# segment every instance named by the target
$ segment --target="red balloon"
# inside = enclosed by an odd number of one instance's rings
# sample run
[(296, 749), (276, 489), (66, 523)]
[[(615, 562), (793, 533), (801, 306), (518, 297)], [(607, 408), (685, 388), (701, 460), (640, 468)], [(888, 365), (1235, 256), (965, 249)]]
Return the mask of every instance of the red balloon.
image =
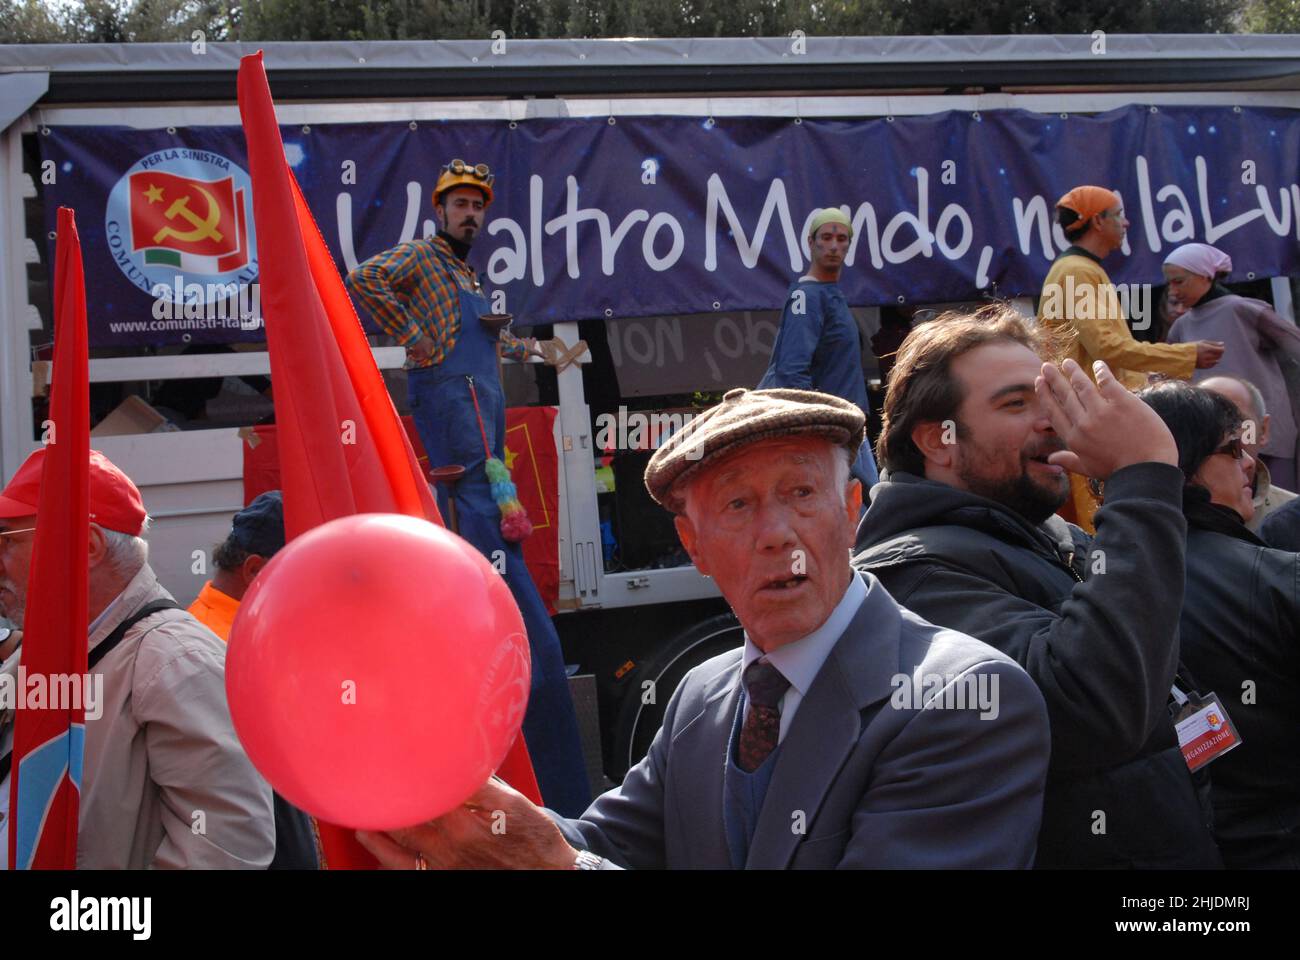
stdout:
[(518, 734), (530, 690), (530, 657), (524, 622), (505, 581), (471, 544), (431, 522), (395, 514), (363, 514), (330, 521), (293, 540), (264, 567), (243, 600), (230, 634), (226, 665), (227, 696), (236, 732), (253, 764), (284, 798), (318, 818), (352, 828), (386, 830), (427, 821), (457, 807), (492, 775)]

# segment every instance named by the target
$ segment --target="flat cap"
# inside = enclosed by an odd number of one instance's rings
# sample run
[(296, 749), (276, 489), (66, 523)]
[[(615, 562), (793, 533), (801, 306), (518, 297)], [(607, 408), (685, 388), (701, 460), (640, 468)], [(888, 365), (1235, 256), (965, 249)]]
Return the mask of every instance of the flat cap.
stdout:
[(262, 493), (234, 516), (230, 537), (247, 552), (269, 558), (283, 548), (286, 540), (283, 516), (283, 500), (281, 491), (273, 490)]
[(757, 390), (737, 388), (727, 392), (720, 403), (692, 420), (667, 440), (652, 456), (645, 472), (645, 485), (651, 497), (665, 509), (675, 510), (672, 488), (710, 462), (715, 462), (752, 443), (791, 436), (820, 436), (857, 454), (864, 438), (865, 416), (855, 404), (821, 392), (781, 388)]

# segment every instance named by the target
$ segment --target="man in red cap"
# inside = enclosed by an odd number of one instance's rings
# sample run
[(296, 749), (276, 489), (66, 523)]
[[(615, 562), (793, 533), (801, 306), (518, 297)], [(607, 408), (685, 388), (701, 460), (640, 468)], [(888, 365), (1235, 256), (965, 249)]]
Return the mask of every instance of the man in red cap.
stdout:
[[(1043, 284), (1037, 321), (1059, 338), (1060, 360), (1073, 359), (1091, 378), (1095, 360), (1105, 361), (1119, 382), (1132, 391), (1145, 385), (1148, 373), (1159, 373), (1182, 379), (1190, 378), (1194, 369), (1215, 366), (1224, 351), (1222, 343), (1155, 344), (1134, 339), (1115, 289), (1101, 262), (1122, 247), (1128, 225), (1121, 199), (1113, 190), (1098, 186), (1086, 185), (1073, 188), (1056, 202), (1058, 222), (1070, 244), (1054, 261)], [(1091, 533), (1097, 505), (1086, 478), (1071, 474), (1071, 497), (1064, 515)]]
[[(275, 846), (271, 791), (240, 747), (229, 715), (224, 686), (225, 644), (178, 605), (158, 581), (148, 562), (147, 515), (136, 485), (100, 452), (91, 451), (89, 469), (89, 671), (102, 676), (102, 693), (93, 715), (87, 711), (77, 859), (80, 869), (207, 868), (266, 868)], [(0, 495), (0, 613), (20, 623), (24, 615), (45, 450), (33, 452)], [(0, 784), (0, 811), (8, 819), (8, 773)], [(12, 727), (0, 729), (0, 755), (12, 749)]]

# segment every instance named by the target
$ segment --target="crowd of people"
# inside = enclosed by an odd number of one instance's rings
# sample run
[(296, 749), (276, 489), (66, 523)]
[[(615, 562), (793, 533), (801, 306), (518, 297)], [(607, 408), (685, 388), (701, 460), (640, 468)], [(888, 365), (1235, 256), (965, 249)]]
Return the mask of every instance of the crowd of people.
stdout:
[[(1127, 222), (1116, 193), (1086, 185), (1060, 198), (1057, 217), (1071, 244), (1053, 264), (1044, 288), (1092, 289), (1091, 310), (1026, 316), (1007, 302), (943, 314), (914, 327), (891, 359), (882, 422), (872, 457), (856, 329), (838, 282), (853, 226), (838, 210), (811, 219), (812, 270), (792, 284), (771, 364), (758, 389), (735, 388), (658, 447), (645, 472), (648, 494), (673, 516), (680, 541), (701, 574), (712, 577), (744, 629), (744, 645), (692, 669), (676, 688), (647, 756), (587, 808), (573, 779), (572, 705), (546, 699), (559, 649), (521, 561), (511, 585), (529, 622), (540, 730), (525, 721), (547, 808), (493, 778), (457, 809), (430, 823), (357, 837), (384, 867), (596, 868), (1300, 868), (1300, 761), (1289, 740), (1300, 727), (1300, 502), (1295, 493), (1300, 332), (1266, 305), (1223, 288), (1231, 260), (1203, 243), (1177, 248), (1164, 263), (1175, 321), (1162, 345), (1134, 341), (1101, 261), (1121, 248)], [(78, 860), (79, 867), (316, 867), (311, 820), (275, 794), (242, 753), (225, 704), (223, 645), (244, 592), (285, 541), (279, 494), (263, 494), (240, 513), (214, 556), (216, 571), (188, 612), (180, 609), (148, 566), (146, 513), (136, 486), (101, 454), (91, 453), (90, 662), (105, 678), (102, 716), (87, 721)], [(507, 547), (482, 474), (502, 443), (494, 325), (465, 258), (492, 195), (490, 173), (453, 161), (435, 196), (445, 236), (403, 245), (363, 264), (350, 283), (381, 310), (412, 356), (411, 398), (431, 457), (468, 468), (459, 499), (461, 528), (482, 551)], [(45, 452), (36, 451), (0, 495), (0, 612), (21, 624)], [(0, 715), (0, 825), (7, 814), (12, 717)], [(20, 636), (0, 639), (0, 672), (18, 669)]]
[[(1260, 538), (1261, 511), (1287, 517), (1294, 501), (1293, 370), (1300, 334), (1262, 302), (1234, 296), (1219, 284), (1231, 261), (1204, 243), (1178, 248), (1164, 264), (1173, 324), (1166, 344), (1136, 341), (1101, 260), (1121, 249), (1128, 224), (1117, 193), (1083, 185), (1058, 201), (1058, 222), (1070, 243), (1051, 267), (1033, 321), (1007, 303), (942, 315), (909, 331), (891, 362), (868, 508), (861, 514), (863, 397), (853, 376), (859, 357), (838, 280), (853, 227), (837, 210), (813, 217), (808, 240), (814, 268), (792, 285), (769, 368), (758, 391), (734, 390), (657, 450), (645, 474), (651, 497), (675, 514), (679, 536), (699, 571), (712, 575), (745, 629), (744, 647), (700, 665), (681, 682), (647, 757), (576, 820), (539, 809), (501, 782), (490, 782), (460, 809), (412, 829), (360, 837), (385, 866), (612, 868), (985, 867), (1201, 869), (1300, 867), (1300, 765), (1286, 743), (1300, 720), (1300, 554)], [(501, 837), (488, 828), (491, 813), (504, 811), (518, 829)], [(1064, 291), (1081, 299), (1060, 310)], [(850, 565), (843, 543), (855, 531)]]

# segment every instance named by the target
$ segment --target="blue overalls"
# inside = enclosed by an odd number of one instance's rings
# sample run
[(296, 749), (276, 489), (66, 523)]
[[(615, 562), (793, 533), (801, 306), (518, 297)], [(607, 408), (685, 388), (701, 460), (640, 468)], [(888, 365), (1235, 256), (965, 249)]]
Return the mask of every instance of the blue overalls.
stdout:
[[(524, 618), (531, 652), (532, 684), (523, 730), (545, 804), (565, 816), (577, 817), (588, 807), (591, 797), (575, 709), (571, 700), (559, 638), (529, 573), (519, 544), (506, 542), (500, 533), (500, 510), (492, 497), (485, 469), (485, 450), (469, 385), (476, 393), (486, 435), (494, 456), (504, 461), (505, 404), (497, 367), (497, 334), (478, 320), (489, 308), (483, 293), (460, 289), (460, 332), (454, 347), (440, 365), (408, 370), (408, 399), (431, 467), (458, 464), (466, 469), (455, 489), (459, 533), (490, 560), (504, 560), (504, 577)], [(448, 517), (446, 488), (437, 487), (439, 509)]]

